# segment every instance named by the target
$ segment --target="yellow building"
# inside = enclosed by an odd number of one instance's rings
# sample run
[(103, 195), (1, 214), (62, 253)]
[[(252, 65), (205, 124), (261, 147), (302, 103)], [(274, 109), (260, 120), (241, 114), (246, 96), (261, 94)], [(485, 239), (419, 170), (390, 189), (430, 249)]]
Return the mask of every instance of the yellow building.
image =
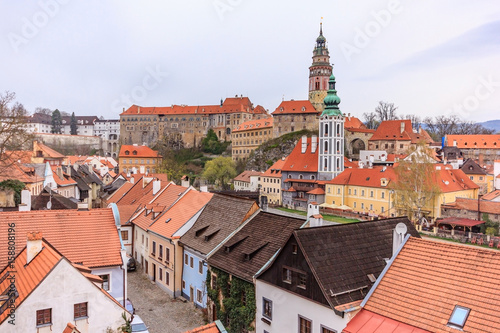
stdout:
[[(397, 194), (394, 190), (394, 185), (397, 180), (393, 167), (374, 166), (373, 168), (356, 168), (348, 169), (332, 180), (326, 183), (326, 191), (325, 202), (329, 204), (346, 205), (355, 211), (375, 216), (386, 217), (399, 216), (405, 214), (396, 201)], [(441, 205), (454, 202), (457, 197), (468, 198), (477, 198), (479, 186), (475, 184), (466, 176), (462, 170), (452, 169), (450, 165), (435, 164), (436, 172), (432, 180), (438, 185), (440, 193), (422, 208), (422, 213), (429, 221), (441, 217)]]
[(241, 124), (234, 128), (232, 134), (232, 157), (234, 161), (248, 158), (251, 152), (258, 148), (259, 145), (273, 138), (273, 118), (269, 117), (267, 118), (248, 121)]
[(269, 205), (281, 205), (281, 184), (281, 169), (285, 163), (286, 159), (287, 158), (283, 158), (277, 161), (268, 169), (261, 175), (260, 180), (260, 202), (262, 202), (262, 197), (267, 197), (267, 201)]
[(140, 174), (149, 173), (156, 173), (158, 168), (162, 161), (162, 156), (159, 155), (159, 153), (146, 146), (140, 146), (133, 144), (135, 145), (122, 145), (120, 150), (119, 157), (119, 171), (121, 172), (142, 173)]

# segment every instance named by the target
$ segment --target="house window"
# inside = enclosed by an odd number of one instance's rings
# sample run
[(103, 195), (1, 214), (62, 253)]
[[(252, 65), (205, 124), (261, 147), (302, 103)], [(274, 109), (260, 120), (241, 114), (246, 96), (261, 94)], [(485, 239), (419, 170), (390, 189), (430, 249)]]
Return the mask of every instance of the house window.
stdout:
[(382, 192), (381, 194), (381, 198), (384, 199), (385, 197), (385, 192)]
[(144, 246), (144, 235), (142, 235), (142, 241), (141, 241)]
[(185, 253), (184, 260), (185, 265), (188, 265), (188, 260), (189, 256), (186, 254)]
[(203, 298), (202, 291), (198, 289), (197, 290), (197, 302), (201, 304), (203, 303)]
[(299, 274), (299, 278), (298, 287), (305, 289), (306, 289), (306, 285), (307, 275), (305, 274)]
[(262, 315), (266, 318), (270, 320), (272, 320), (272, 301), (263, 297), (263, 300)]
[(49, 309), (37, 310), (36, 314), (37, 320), (37, 327), (40, 326), (50, 325), (52, 324), (51, 315), (51, 308)]
[(338, 332), (334, 330), (326, 327), (322, 325), (321, 326), (321, 333), (336, 333)]
[(372, 197), (373, 199), (374, 195), (374, 191), (370, 191), (370, 197)]
[(186, 284), (185, 280), (182, 280), (182, 289), (185, 289), (186, 288)]
[(163, 279), (163, 269), (161, 268), (159, 268), (159, 280), (162, 281)]
[(168, 271), (166, 271), (165, 274), (165, 282), (168, 286), (170, 283), (170, 275)]
[(217, 287), (217, 275), (213, 274), (212, 273), (211, 280), (211, 287), (212, 289), (216, 289)]
[(165, 262), (168, 263), (170, 262), (170, 250), (169, 248), (165, 248)]
[(203, 262), (201, 261), (199, 261), (199, 265), (198, 269), (200, 274), (203, 274)]
[(110, 284), (109, 286), (110, 281), (110, 277), (109, 274), (105, 274), (107, 275), (99, 275), (103, 282), (102, 283), (102, 289), (109, 291), (110, 289)]
[(193, 268), (194, 266), (194, 261), (193, 257), (190, 257), (190, 267)]
[(293, 244), (292, 247), (292, 254), (297, 254), (298, 248), (297, 244)]
[(155, 256), (156, 254), (156, 243), (154, 240), (152, 243), (152, 255)]
[(448, 325), (449, 326), (459, 329), (463, 328), (468, 317), (470, 310), (469, 308), (461, 307), (463, 306), (456, 305), (451, 315), (449, 320)]
[(365, 192), (363, 189), (361, 192), (361, 196), (365, 196)]
[(163, 245), (159, 245), (159, 256), (158, 256), (160, 260), (163, 258)]
[(283, 267), (282, 278), (283, 282), (290, 283), (292, 282), (292, 273), (290, 269), (284, 268)]
[(312, 321), (300, 316), (299, 314), (299, 333), (311, 333), (312, 331), (311, 329), (312, 325)]
[(82, 303), (74, 304), (74, 318), (75, 320), (88, 317), (87, 306), (87, 302)]

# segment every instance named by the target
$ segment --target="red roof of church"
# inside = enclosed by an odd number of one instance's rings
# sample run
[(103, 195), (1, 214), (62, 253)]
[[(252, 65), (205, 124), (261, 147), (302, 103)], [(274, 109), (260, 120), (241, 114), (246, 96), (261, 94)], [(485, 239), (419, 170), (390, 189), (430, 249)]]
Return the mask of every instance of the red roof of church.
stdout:
[(309, 100), (292, 100), (290, 101), (282, 101), (272, 114), (274, 116), (284, 114), (300, 114), (305, 113), (320, 114), (313, 106)]

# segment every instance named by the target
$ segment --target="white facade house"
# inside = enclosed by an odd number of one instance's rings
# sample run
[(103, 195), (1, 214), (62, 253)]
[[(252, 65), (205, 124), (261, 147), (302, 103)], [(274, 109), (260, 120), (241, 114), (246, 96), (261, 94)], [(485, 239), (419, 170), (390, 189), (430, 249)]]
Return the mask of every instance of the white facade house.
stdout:
[(107, 120), (96, 120), (94, 127), (94, 135), (102, 138), (102, 144), (101, 148), (104, 152), (104, 156), (110, 156), (116, 158), (118, 157), (119, 149), (120, 127), (120, 121), (117, 119), (111, 119)]
[(244, 171), (234, 179), (233, 183), (235, 191), (258, 191), (260, 187), (260, 178), (263, 173), (261, 172), (255, 171)]
[(305, 298), (276, 287), (261, 280), (256, 279), (256, 332), (280, 333), (285, 332), (300, 332), (299, 328), (300, 322), (305, 320), (311, 323), (311, 328), (310, 332), (340, 333), (357, 311), (352, 313), (346, 313), (343, 318), (335, 314), (331, 307), (325, 306)]

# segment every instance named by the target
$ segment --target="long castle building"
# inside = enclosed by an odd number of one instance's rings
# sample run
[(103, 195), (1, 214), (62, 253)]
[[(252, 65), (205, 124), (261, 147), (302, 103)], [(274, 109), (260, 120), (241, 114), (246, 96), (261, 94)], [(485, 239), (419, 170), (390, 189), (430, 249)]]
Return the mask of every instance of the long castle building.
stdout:
[(198, 146), (207, 133), (209, 129), (213, 129), (221, 141), (231, 141), (232, 130), (242, 123), (251, 120), (264, 118), (268, 116), (266, 110), (260, 105), (254, 107), (248, 97), (237, 96), (233, 98), (227, 98), (218, 105), (191, 106), (185, 105), (173, 105), (169, 107), (144, 107), (133, 105), (120, 114), (120, 139), (122, 144), (133, 144), (150, 145), (163, 138), (188, 148)]

